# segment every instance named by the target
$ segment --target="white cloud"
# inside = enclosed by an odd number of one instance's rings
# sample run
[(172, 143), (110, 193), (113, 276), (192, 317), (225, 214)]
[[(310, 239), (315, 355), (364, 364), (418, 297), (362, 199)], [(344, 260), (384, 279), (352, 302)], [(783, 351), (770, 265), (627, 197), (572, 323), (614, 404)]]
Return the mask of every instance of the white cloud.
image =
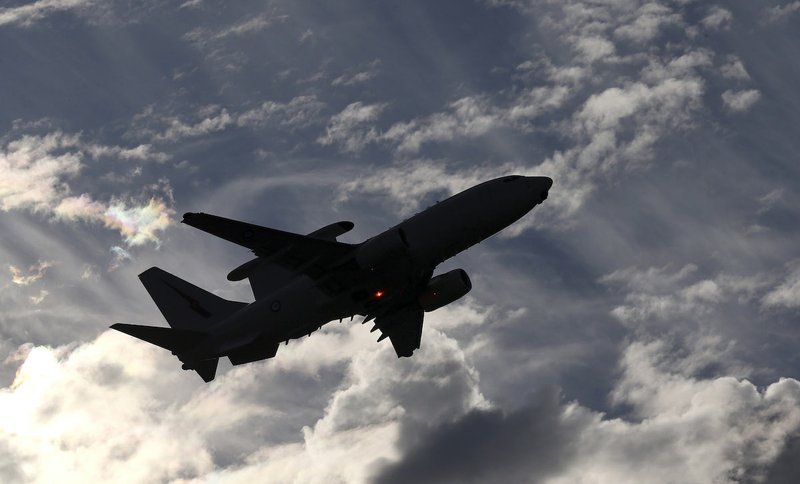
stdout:
[(132, 148), (125, 148), (118, 146), (112, 146), (93, 144), (85, 144), (82, 149), (93, 158), (112, 157), (127, 160), (152, 160), (160, 162), (165, 162), (171, 158), (168, 154), (161, 152), (154, 151), (150, 144), (141, 144)]
[(720, 68), (720, 70), (723, 76), (730, 79), (741, 80), (749, 80), (750, 77), (741, 60), (735, 56), (731, 55), (727, 57), (728, 62)]
[(777, 22), (785, 20), (800, 10), (800, 1), (794, 1), (783, 5), (769, 7), (765, 7), (763, 16), (766, 22)]
[[(556, 183), (550, 197), (538, 210), (537, 216), (514, 225), (511, 232), (518, 233), (530, 226), (545, 223), (550, 227), (566, 225), (606, 176), (646, 166), (655, 157), (657, 144), (666, 136), (692, 127), (695, 114), (701, 110), (706, 83), (704, 77), (713, 65), (714, 51), (678, 43), (675, 49), (667, 49), (651, 42), (668, 25), (685, 26), (679, 10), (666, 5), (627, 0), (587, 4), (583, 2), (537, 3), (536, 23), (552, 38), (563, 39), (577, 54), (558, 66), (541, 53), (518, 66), (514, 77), (527, 83), (502, 104), (482, 94), (462, 97), (439, 112), (394, 124), (383, 131), (373, 122), (360, 122), (350, 145), (340, 139), (351, 152), (371, 142), (393, 146), (401, 168), (384, 168), (386, 178), (402, 177), (407, 180), (379, 181), (379, 174), (345, 186), (350, 191), (359, 187), (372, 191), (385, 188), (405, 208), (414, 205), (409, 200), (424, 194), (424, 188), (439, 190), (443, 184), (421, 180), (419, 175), (430, 169), (406, 162), (408, 156), (417, 155), (427, 143), (443, 143), (484, 136), (500, 129), (553, 132), (561, 136), (564, 148), (558, 149), (543, 161), (512, 162), (522, 173), (551, 176)], [(635, 48), (633, 53), (618, 55), (612, 38), (634, 40), (627, 48)], [(635, 75), (620, 74), (616, 66), (636, 66), (642, 63), (646, 65)], [(577, 99), (584, 99), (572, 112), (562, 113), (557, 110)], [(412, 184), (410, 193), (404, 194), (394, 188)], [(448, 171), (447, 176), (463, 179), (472, 178)], [(614, 82), (604, 82), (605, 75), (613, 75)]]
[[(194, 44), (196, 47), (204, 48), (211, 43), (217, 44), (222, 41), (230, 37), (236, 37), (254, 33), (265, 29), (271, 26), (275, 20), (281, 21), (285, 19), (285, 16), (259, 15), (253, 17), (247, 18), (219, 29), (212, 29), (201, 27), (197, 27), (183, 35), (183, 38)], [(182, 9), (186, 4), (181, 6)]]
[(617, 402), (631, 405), (642, 420), (636, 423), (619, 419), (607, 420), (574, 403), (565, 408), (561, 418), (567, 421), (582, 421), (584, 428), (575, 438), (576, 458), (565, 472), (549, 481), (555, 483), (583, 482), (634, 483), (641, 482), (662, 483), (675, 482), (675, 469), (681, 469), (679, 480), (685, 483), (732, 483), (761, 476), (763, 469), (775, 460), (784, 447), (786, 439), (800, 428), (800, 383), (792, 379), (782, 379), (761, 390), (748, 381), (725, 377), (710, 379), (698, 379), (665, 370), (658, 344), (634, 343), (627, 349), (623, 358), (623, 377), (613, 393)]
[(334, 79), (331, 83), (332, 86), (349, 86), (366, 82), (376, 77), (380, 71), (380, 60), (376, 60), (368, 64), (365, 69), (351, 74), (344, 74)]
[(602, 37), (578, 37), (575, 41), (575, 47), (586, 60), (586, 61), (591, 62), (605, 58), (614, 54), (615, 52), (615, 45), (609, 40)]
[[(233, 124), (235, 120), (226, 109), (222, 108), (197, 122), (192, 124), (188, 124), (176, 118), (172, 118), (168, 120), (168, 126), (164, 132), (156, 135), (154, 139), (158, 141), (169, 141), (174, 142), (184, 138), (200, 136), (223, 130)], [(214, 110), (219, 107), (213, 106)]]
[(646, 42), (651, 40), (656, 37), (665, 26), (672, 25), (682, 25), (683, 21), (680, 15), (672, 12), (669, 8), (661, 4), (654, 2), (642, 4), (634, 14), (623, 17), (625, 23), (614, 30), (615, 36), (624, 39), (636, 42)]
[[(613, 393), (614, 400), (631, 406), (641, 421), (637, 423), (618, 420), (594, 420), (580, 439), (578, 457), (567, 473), (554, 482), (576, 482), (591, 476), (596, 482), (673, 482), (675, 468), (682, 469), (680, 480), (687, 483), (722, 482), (739, 482), (744, 478), (757, 478), (768, 465), (775, 460), (785, 445), (786, 439), (800, 428), (800, 382), (792, 379), (782, 379), (761, 390), (748, 381), (727, 377), (701, 379), (676, 369), (697, 367), (680, 361), (660, 340), (649, 343), (635, 342), (625, 350), (621, 363), (623, 374)], [(574, 406), (571, 410), (580, 415), (583, 410)]]
[(375, 124), (379, 114), (386, 108), (386, 104), (365, 105), (360, 102), (350, 104), (341, 112), (332, 117), (325, 134), (317, 140), (323, 145), (339, 144), (345, 152), (357, 152), (370, 143), (382, 143), (393, 147), (398, 155), (417, 154), (425, 144), (436, 142), (446, 142), (462, 138), (477, 138), (501, 127), (513, 127), (523, 130), (528, 130), (530, 121), (560, 106), (567, 100), (570, 90), (564, 86), (541, 86), (523, 90), (506, 106), (495, 106), (487, 96), (467, 96), (450, 103), (446, 110), (411, 120), (397, 122), (382, 132)]
[(707, 16), (702, 19), (701, 24), (705, 27), (712, 30), (729, 29), (734, 16), (729, 10), (717, 5), (715, 5), (710, 8)]
[(751, 107), (760, 99), (761, 95), (759, 91), (755, 89), (750, 89), (748, 90), (738, 91), (726, 90), (721, 96), (726, 108), (734, 112), (740, 112), (748, 110)]
[[(228, 482), (250, 482), (264, 479), (282, 482), (366, 482), (380, 464), (396, 457), (401, 424), (417, 421), (425, 424), (457, 418), (467, 411), (488, 405), (478, 390), (478, 377), (454, 341), (428, 328), (419, 358), (398, 360), (387, 341), (378, 346), (365, 326), (332, 323), (332, 328), (281, 347), (275, 360), (238, 367), (222, 374), (211, 385), (204, 385), (195, 375), (178, 370), (179, 362), (164, 351), (110, 330), (87, 344), (62, 348), (28, 347), (12, 385), (0, 391), (0, 444), (11, 458), (0, 471), (5, 481), (48, 482), (59, 476), (60, 482), (114, 481), (137, 482), (194, 479)], [(308, 402), (298, 393), (298, 382), (308, 377), (313, 389), (320, 387), (320, 371), (330, 372), (341, 366), (347, 369), (329, 401)], [(277, 427), (291, 420), (298, 423), (284, 436), (274, 435)]]
[(158, 242), (157, 234), (165, 229), (171, 222), (172, 210), (160, 198), (152, 198), (144, 204), (119, 199), (103, 202), (95, 200), (88, 194), (77, 196), (70, 195), (70, 182), (83, 168), (83, 160), (87, 154), (93, 157), (115, 157), (124, 160), (153, 158), (156, 154), (150, 150), (149, 144), (127, 149), (117, 146), (107, 146), (82, 142), (79, 136), (65, 134), (58, 131), (42, 136), (25, 136), (9, 142), (0, 152), (0, 210), (26, 210), (55, 215), (58, 219), (71, 220), (81, 219), (102, 222), (105, 226), (119, 231), (129, 245), (140, 245), (146, 242)]
[(171, 218), (174, 212), (162, 199), (151, 198), (144, 204), (132, 203), (117, 199), (113, 199), (107, 204), (94, 201), (88, 194), (83, 194), (77, 197), (66, 197), (52, 210), (58, 218), (68, 220), (83, 220), (102, 223), (108, 228), (119, 231), (127, 244), (131, 246), (142, 245), (148, 242), (159, 243), (158, 233), (164, 231), (172, 222)]
[(81, 155), (75, 149), (79, 143), (78, 137), (56, 132), (43, 136), (26, 136), (10, 142), (0, 153), (0, 209), (6, 211), (14, 209), (29, 208), (35, 211), (47, 211), (61, 197), (64, 190), (63, 179), (77, 174), (81, 167)]
[(29, 301), (34, 305), (38, 305), (43, 302), (48, 295), (49, 295), (49, 291), (42, 289), (41, 289), (37, 295), (34, 295), (29, 297)]
[(433, 114), (426, 118), (393, 125), (382, 135), (383, 139), (396, 143), (398, 151), (408, 153), (417, 153), (424, 143), (435, 141), (448, 141), (458, 137), (473, 137), (480, 136), (497, 127), (501, 120), (501, 114), (486, 98), (470, 96), (462, 98), (452, 103), (447, 112)]
[[(624, 407), (627, 418), (610, 418), (575, 401), (564, 403), (554, 400), (544, 404), (536, 401), (523, 408), (504, 413), (475, 411), (452, 424), (441, 424), (417, 446), (410, 449), (377, 480), (382, 483), (411, 482), (523, 482), (532, 477), (538, 482), (561, 484), (579, 482), (606, 483), (673, 483), (677, 480), (687, 484), (762, 482), (766, 471), (786, 447), (786, 443), (800, 428), (800, 381), (786, 378), (760, 389), (748, 381), (727, 376), (703, 377), (696, 376), (715, 356), (714, 342), (699, 344), (683, 357), (676, 357), (673, 349), (662, 340), (635, 341), (626, 346), (620, 361), (620, 376), (611, 393), (613, 403)], [(465, 459), (469, 459), (470, 467), (465, 471)]]
[[(673, 129), (685, 128), (690, 122), (691, 114), (699, 107), (703, 90), (703, 81), (690, 75), (679, 77), (658, 78), (652, 85), (641, 82), (609, 88), (598, 94), (591, 95), (569, 121), (569, 133), (575, 140), (575, 147), (555, 154), (539, 164), (511, 163), (488, 167), (472, 168), (463, 173), (448, 172), (441, 166), (431, 166), (430, 162), (404, 162), (342, 185), (344, 200), (357, 190), (388, 193), (406, 212), (416, 208), (420, 197), (431, 191), (444, 189), (451, 194), (492, 177), (511, 172), (551, 176), (556, 184), (547, 202), (537, 210), (543, 214), (513, 227), (512, 234), (517, 234), (538, 220), (547, 220), (549, 224), (563, 222), (582, 206), (593, 190), (598, 177), (632, 166), (642, 165), (652, 158), (654, 145), (663, 134)], [(493, 108), (484, 99), (464, 98), (453, 104), (451, 112), (434, 114), (425, 119), (396, 124), (381, 136), (377, 134), (374, 127), (366, 128), (361, 121), (349, 146), (353, 149), (362, 147), (366, 140), (384, 139), (396, 142), (398, 151), (414, 153), (424, 142), (449, 140), (456, 136), (479, 136), (511, 119), (534, 116), (539, 102), (552, 103), (542, 109), (559, 105), (567, 95), (567, 89), (546, 90), (526, 105), (532, 109), (528, 112), (523, 103), (506, 111)], [(662, 69), (675, 75), (692, 70), (686, 65), (706, 65), (701, 57), (689, 61), (675, 62)], [(618, 141), (618, 134), (633, 129), (633, 135), (627, 141)], [(348, 140), (346, 128), (336, 133), (344, 133), (333, 139)]]
[(29, 350), (12, 386), (0, 391), (0, 429), (4, 448), (11, 460), (3, 470), (5, 482), (79, 482), (96, 481), (135, 482), (184, 478), (209, 470), (211, 466), (211, 455), (190, 423), (164, 407), (163, 403), (153, 399), (159, 387), (153, 379), (158, 378), (175, 383), (168, 375), (155, 375), (164, 358), (154, 347), (132, 344), (117, 335), (107, 333), (94, 342), (73, 349), (34, 347)]
[[(129, 481), (251, 482), (266, 479), (281, 482), (369, 482), (387, 463), (403, 461), (402, 449), (414, 440), (415, 429), (459, 424), (463, 416), (493, 410), (480, 391), (480, 376), (456, 342), (436, 329), (481, 323), (488, 311), (468, 300), (430, 317), (443, 320), (426, 326), (422, 348), (412, 359), (397, 359), (387, 341), (377, 345), (365, 325), (333, 323), (323, 331), (281, 347), (276, 359), (223, 371), (211, 385), (204, 385), (192, 374), (178, 370), (179, 363), (165, 351), (109, 330), (90, 343), (55, 348), (27, 345), (14, 354), (22, 363), (12, 384), (0, 392), (0, 442), (9, 458), (0, 475), (6, 481), (45, 482), (54, 479)], [(800, 382), (785, 378), (760, 389), (748, 381), (727, 376), (699, 377), (706, 367), (729, 352), (718, 338), (698, 338), (679, 358), (665, 340), (632, 341), (620, 358), (620, 376), (611, 394), (614, 403), (630, 409), (631, 419), (610, 418), (577, 402), (556, 403), (553, 414), (532, 414), (527, 422), (546, 418), (562, 438), (554, 441), (555, 457), (565, 462), (548, 475), (547, 483), (584, 482), (673, 482), (677, 467), (683, 483), (738, 482), (745, 478), (757, 479), (783, 450), (787, 438), (800, 428)], [(659, 274), (679, 282), (697, 272), (691, 265), (677, 270), (622, 271), (610, 279), (660, 288)], [(540, 447), (526, 448), (524, 461), (509, 469), (485, 468), (489, 476), (522, 475)], [(305, 381), (315, 389), (333, 384), (332, 397), (314, 402), (301, 393)], [(537, 426), (516, 425), (506, 438), (525, 443)], [(713, 292), (700, 287), (697, 297), (708, 299)], [(511, 444), (503, 439), (491, 441), (499, 447)], [(288, 421), (293, 422), (279, 435), (274, 434)]]
[(324, 134), (318, 138), (317, 142), (323, 145), (339, 144), (346, 152), (355, 152), (360, 150), (366, 145), (376, 139), (378, 135), (376, 128), (367, 125), (376, 120), (387, 104), (364, 104), (359, 101), (348, 105), (339, 113), (331, 117)]
[(601, 278), (600, 282), (610, 285), (623, 284), (628, 290), (624, 303), (614, 308), (610, 313), (616, 318), (630, 327), (653, 326), (663, 321), (672, 321), (676, 319), (698, 321), (722, 304), (743, 303), (751, 300), (770, 286), (771, 277), (761, 274), (740, 276), (721, 273), (709, 278), (694, 278), (698, 267), (693, 264), (688, 264), (673, 272), (669, 266), (653, 267), (643, 270), (632, 268), (616, 271)]
[(425, 143), (451, 141), (455, 139), (480, 137), (496, 129), (506, 127), (517, 127), (524, 130), (528, 128), (530, 121), (562, 105), (567, 100), (570, 90), (564, 86), (538, 87), (522, 90), (509, 105), (502, 107), (495, 106), (486, 96), (468, 96), (457, 100), (449, 105), (447, 111), (437, 113), (418, 119), (394, 124), (377, 138), (384, 142), (394, 145), (397, 152), (404, 155), (418, 153)]
[(304, 95), (296, 97), (285, 103), (266, 101), (256, 107), (238, 112), (216, 105), (203, 106), (197, 110), (194, 121), (187, 120), (174, 116), (160, 116), (153, 107), (149, 107), (134, 119), (136, 125), (131, 132), (138, 136), (147, 136), (158, 142), (177, 142), (183, 139), (202, 136), (222, 131), (234, 126), (254, 129), (274, 125), (292, 129), (303, 128), (316, 122), (318, 114), (326, 106), (314, 95)]
[(52, 267), (53, 262), (49, 261), (40, 261), (28, 268), (28, 274), (26, 274), (15, 266), (9, 266), (9, 270), (12, 275), (12, 282), (17, 285), (21, 285), (26, 286), (42, 278), (46, 273), (48, 268)]
[(325, 104), (317, 99), (315, 95), (296, 96), (287, 103), (279, 103), (271, 101), (264, 102), (258, 107), (243, 112), (237, 116), (236, 121), (238, 126), (259, 127), (271, 123), (275, 123), (281, 126), (291, 128), (303, 128), (313, 123)]
[(520, 166), (511, 164), (478, 166), (462, 170), (452, 170), (444, 163), (431, 160), (418, 160), (413, 162), (397, 164), (389, 168), (381, 169), (374, 172), (343, 183), (339, 187), (339, 203), (347, 200), (357, 193), (377, 193), (388, 196), (394, 203), (398, 204), (403, 214), (408, 214), (419, 209), (425, 195), (432, 192), (441, 192), (446, 196), (459, 192), (490, 178), (516, 173), (523, 173)]
[(800, 264), (795, 262), (789, 265), (788, 272), (783, 281), (764, 296), (762, 300), (762, 305), (766, 308), (776, 308), (781, 307), (791, 309), (796, 309), (800, 308)]
[(54, 12), (86, 9), (91, 8), (96, 0), (37, 0), (32, 3), (13, 7), (0, 8), (0, 26), (10, 24), (14, 24), (28, 27), (41, 19)]

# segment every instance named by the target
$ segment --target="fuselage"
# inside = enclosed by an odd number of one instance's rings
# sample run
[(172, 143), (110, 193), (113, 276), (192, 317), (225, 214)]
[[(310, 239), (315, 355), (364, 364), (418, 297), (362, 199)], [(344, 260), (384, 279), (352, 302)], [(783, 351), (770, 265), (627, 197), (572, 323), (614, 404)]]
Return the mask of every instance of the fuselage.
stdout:
[(328, 275), (316, 280), (302, 274), (292, 278), (272, 292), (217, 323), (209, 329), (209, 337), (182, 356), (188, 360), (199, 360), (223, 356), (232, 350), (257, 341), (282, 342), (309, 334), (328, 322), (358, 315), (367, 316), (382, 308), (403, 304), (413, 304), (417, 293), (430, 279), (436, 266), (460, 252), (478, 243), (515, 222), (547, 197), (552, 180), (546, 177), (507, 176), (479, 184), (440, 202), (354, 247), (351, 255), (339, 265), (331, 268)]

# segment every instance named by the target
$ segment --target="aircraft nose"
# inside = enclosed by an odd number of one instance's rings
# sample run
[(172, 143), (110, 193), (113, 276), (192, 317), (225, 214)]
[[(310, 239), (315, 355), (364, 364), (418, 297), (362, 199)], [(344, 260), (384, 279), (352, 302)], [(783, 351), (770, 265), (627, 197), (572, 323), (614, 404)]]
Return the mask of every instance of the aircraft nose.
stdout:
[(533, 177), (527, 177), (532, 185), (533, 192), (538, 196), (540, 203), (548, 198), (549, 190), (553, 184), (553, 180), (549, 177), (543, 176), (537, 176)]

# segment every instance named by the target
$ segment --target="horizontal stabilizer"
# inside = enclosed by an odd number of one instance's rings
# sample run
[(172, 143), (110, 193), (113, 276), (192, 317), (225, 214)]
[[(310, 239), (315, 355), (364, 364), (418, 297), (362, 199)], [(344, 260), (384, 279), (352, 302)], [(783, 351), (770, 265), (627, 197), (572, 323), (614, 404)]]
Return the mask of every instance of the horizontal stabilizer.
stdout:
[[(191, 348), (203, 340), (208, 335), (198, 331), (182, 330), (170, 328), (148, 326), (120, 323), (115, 323), (111, 328), (168, 350), (175, 354)], [(215, 377), (218, 361), (218, 357), (208, 360), (204, 360), (194, 363), (190, 366), (184, 365), (184, 369), (191, 369), (197, 372), (206, 383), (212, 381)]]
[(111, 324), (111, 328), (142, 340), (157, 346), (167, 349), (175, 353), (182, 351), (195, 345), (205, 338), (206, 334), (201, 332), (186, 330), (179, 330), (172, 328), (156, 327), (121, 323)]

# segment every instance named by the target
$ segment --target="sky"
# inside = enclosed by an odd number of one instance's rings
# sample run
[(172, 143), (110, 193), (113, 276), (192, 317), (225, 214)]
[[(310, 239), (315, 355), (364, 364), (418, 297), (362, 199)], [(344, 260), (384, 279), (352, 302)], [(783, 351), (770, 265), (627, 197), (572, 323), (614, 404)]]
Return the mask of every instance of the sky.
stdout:
[[(5, 0), (0, 12), (0, 482), (343, 483), (800, 483), (800, 159), (800, 63), (800, 1), (748, 0), (705, 2), (692, 0), (252, 1)], [(250, 257), (247, 250), (180, 224), (181, 213), (201, 211), (304, 234), (338, 220), (352, 220), (356, 228), (340, 240), (357, 243), (473, 183), (508, 174), (548, 176), (555, 180), (548, 200), (502, 233), (441, 265), (439, 273), (462, 266), (474, 282), (470, 295), (426, 316), (421, 349), (403, 360), (357, 321), (330, 324), (310, 337), (281, 346), (275, 359), (234, 367), (222, 361), (215, 382), (205, 384), (166, 351), (108, 329), (111, 323), (166, 324), (136, 276), (155, 265), (228, 299), (253, 301), (247, 282), (229, 283), (224, 275)]]

